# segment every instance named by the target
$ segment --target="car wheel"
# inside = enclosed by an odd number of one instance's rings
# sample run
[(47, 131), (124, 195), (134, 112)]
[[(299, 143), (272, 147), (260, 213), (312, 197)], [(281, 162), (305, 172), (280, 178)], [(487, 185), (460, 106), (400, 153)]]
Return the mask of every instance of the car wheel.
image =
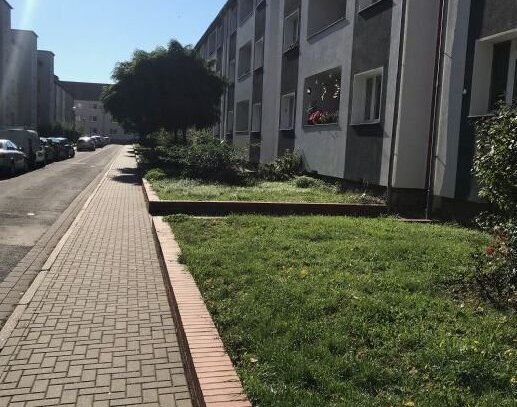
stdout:
[(29, 165), (27, 160), (24, 160), (23, 172), (25, 173), (29, 172)]
[(11, 162), (10, 171), (10, 176), (13, 177), (16, 175), (16, 166), (14, 162)]

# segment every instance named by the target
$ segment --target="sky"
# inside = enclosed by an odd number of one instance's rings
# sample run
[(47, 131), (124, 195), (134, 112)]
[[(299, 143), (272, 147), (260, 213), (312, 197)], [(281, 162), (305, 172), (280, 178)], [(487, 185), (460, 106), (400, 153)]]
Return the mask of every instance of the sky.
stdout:
[(12, 28), (31, 30), (38, 34), (38, 49), (49, 50), (55, 53), (55, 73), (61, 80), (68, 81), (111, 83), (111, 73), (116, 63), (130, 58), (135, 49), (151, 50), (160, 45), (166, 45), (170, 39), (175, 38), (184, 45), (196, 43), (227, 0), (7, 0), (12, 7)]

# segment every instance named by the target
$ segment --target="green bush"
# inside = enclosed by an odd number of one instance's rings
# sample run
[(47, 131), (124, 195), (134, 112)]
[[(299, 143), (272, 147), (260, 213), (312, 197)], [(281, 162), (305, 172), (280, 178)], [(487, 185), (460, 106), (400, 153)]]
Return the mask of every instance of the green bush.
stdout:
[(271, 181), (284, 181), (289, 180), (302, 173), (303, 166), (301, 157), (296, 153), (288, 152), (271, 163), (263, 165), (259, 170), (258, 177), (264, 180)]
[(167, 178), (167, 174), (166, 173), (163, 169), (158, 168), (154, 168), (149, 170), (145, 173), (145, 178), (150, 181), (159, 181)]
[(502, 308), (513, 308), (517, 310), (517, 108), (501, 105), (494, 115), (479, 122), (476, 127), (476, 140), (477, 148), (474, 165), (474, 172), (480, 188), (480, 196), (484, 198), (491, 203), (495, 213), (481, 216), (478, 220), (479, 225), (492, 234), (492, 241), (483, 253), (475, 255), (476, 265), (474, 278), (482, 296), (496, 306)]
[(307, 176), (299, 176), (295, 178), (294, 178), (293, 182), (296, 187), (304, 189), (313, 188), (328, 188), (328, 185), (323, 181), (322, 180)]
[(517, 218), (517, 109), (502, 104), (494, 115), (479, 122), (476, 127), (476, 138), (477, 148), (474, 166), (474, 172), (480, 188), (480, 196), (494, 205), (497, 211), (508, 217)]

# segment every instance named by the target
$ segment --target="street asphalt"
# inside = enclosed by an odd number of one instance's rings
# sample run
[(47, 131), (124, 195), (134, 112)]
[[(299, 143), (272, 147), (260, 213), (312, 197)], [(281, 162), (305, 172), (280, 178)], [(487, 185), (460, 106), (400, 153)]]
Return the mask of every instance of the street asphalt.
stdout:
[(74, 158), (50, 164), (43, 168), (10, 179), (0, 178), (0, 283), (4, 279), (73, 201), (106, 167), (120, 150), (121, 146), (111, 145), (92, 152), (78, 152)]

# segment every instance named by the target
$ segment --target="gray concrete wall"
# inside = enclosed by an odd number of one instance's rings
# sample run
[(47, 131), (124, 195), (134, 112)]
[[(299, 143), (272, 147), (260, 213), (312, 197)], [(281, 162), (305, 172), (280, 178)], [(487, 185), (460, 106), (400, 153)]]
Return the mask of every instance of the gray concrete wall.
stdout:
[(47, 51), (40, 51), (39, 49), (37, 53), (38, 63), (38, 126), (53, 125), (55, 122), (55, 100), (56, 94), (54, 72), (54, 53)]
[[(322, 175), (343, 178), (344, 176), (346, 149), (346, 129), (348, 125), (348, 114), (349, 102), (352, 49), (355, 14), (355, 5), (352, 1), (347, 3), (346, 18), (342, 21), (315, 36), (308, 36), (308, 16), (309, 0), (302, 1), (301, 18), (300, 51), (299, 79), (297, 92), (296, 133), (295, 149), (301, 153), (308, 171), (314, 171)], [(303, 125), (305, 116), (303, 96), (305, 92), (305, 79), (311, 76), (340, 66), (342, 78), (339, 122), (335, 125), (307, 126)]]

